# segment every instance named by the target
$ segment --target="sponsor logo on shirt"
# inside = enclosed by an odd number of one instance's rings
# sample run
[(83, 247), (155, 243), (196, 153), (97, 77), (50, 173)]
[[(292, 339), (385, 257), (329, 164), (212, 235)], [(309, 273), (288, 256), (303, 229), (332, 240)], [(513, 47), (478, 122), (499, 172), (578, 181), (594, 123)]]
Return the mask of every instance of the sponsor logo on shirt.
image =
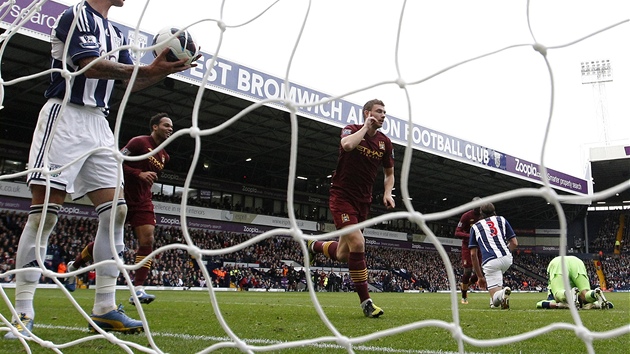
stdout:
[(358, 145), (356, 149), (363, 155), (370, 158), (382, 159), (384, 152), (372, 150), (364, 146), (360, 145)]
[[(155, 155), (151, 156), (149, 156), (148, 160), (156, 169), (160, 171), (164, 168), (165, 156), (163, 155), (161, 156), (162, 160), (162, 162), (161, 162), (157, 159)], [(147, 150), (150, 152), (153, 150), (150, 148)]]

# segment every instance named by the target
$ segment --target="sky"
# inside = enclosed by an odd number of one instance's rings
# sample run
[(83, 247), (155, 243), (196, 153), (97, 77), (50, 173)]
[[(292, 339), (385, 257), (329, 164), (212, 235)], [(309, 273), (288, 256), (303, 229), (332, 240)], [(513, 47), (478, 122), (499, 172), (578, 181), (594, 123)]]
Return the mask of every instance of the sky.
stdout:
[[(407, 91), (394, 84), (380, 85), (343, 98), (359, 105), (370, 99), (377, 98), (384, 100), (388, 114), (455, 137), (491, 148), (581, 178), (586, 178), (589, 148), (597, 146), (630, 144), (630, 102), (629, 98), (630, 22), (630, 3), (626, 1), (538, 0), (520, 1), (489, 0), (485, 1), (389, 1), (287, 0), (203, 0), (126, 0), (124, 7), (110, 10), (109, 19), (153, 33), (166, 25), (187, 26), (204, 51), (281, 78), (288, 75), (291, 82), (335, 96), (343, 95), (381, 83), (400, 79), (407, 84)], [(614, 81), (603, 84), (583, 84), (580, 70), (581, 62), (610, 59)], [(536, 42), (548, 48), (546, 56), (554, 79), (554, 107), (543, 161), (541, 155), (550, 113), (551, 81), (544, 57), (531, 46)], [(456, 64), (512, 46), (501, 52), (442, 71)], [(618, 23), (616, 27), (569, 46), (564, 46)], [(218, 19), (227, 25), (222, 41)]]

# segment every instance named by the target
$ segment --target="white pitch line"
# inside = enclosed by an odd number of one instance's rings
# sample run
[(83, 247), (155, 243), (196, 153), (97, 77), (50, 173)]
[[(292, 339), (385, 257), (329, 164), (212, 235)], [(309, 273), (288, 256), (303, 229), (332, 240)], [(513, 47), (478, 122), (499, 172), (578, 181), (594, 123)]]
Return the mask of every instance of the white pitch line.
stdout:
[[(198, 335), (191, 335), (178, 333), (158, 332), (152, 332), (153, 337), (166, 337), (187, 340), (209, 341), (222, 342), (231, 342), (231, 338), (225, 337)], [(436, 353), (435, 351), (423, 350), (399, 349), (388, 347), (381, 347), (356, 345), (352, 347), (357, 350), (384, 353), (422, 354), (429, 354)], [(84, 332), (88, 332), (87, 326), (83, 328), (76, 327), (49, 325), (40, 323), (34, 325), (35, 328), (57, 329)], [(253, 339), (240, 339), (245, 342), (266, 345), (284, 343), (286, 342), (276, 341), (268, 339), (263, 339), (255, 338)], [(321, 343), (313, 343), (308, 345), (316, 348), (339, 349), (346, 349), (343, 347), (335, 344)], [(457, 354), (460, 352), (444, 351), (439, 351), (440, 354)], [(474, 354), (483, 354), (482, 352), (476, 353), (467, 351), (467, 353)]]

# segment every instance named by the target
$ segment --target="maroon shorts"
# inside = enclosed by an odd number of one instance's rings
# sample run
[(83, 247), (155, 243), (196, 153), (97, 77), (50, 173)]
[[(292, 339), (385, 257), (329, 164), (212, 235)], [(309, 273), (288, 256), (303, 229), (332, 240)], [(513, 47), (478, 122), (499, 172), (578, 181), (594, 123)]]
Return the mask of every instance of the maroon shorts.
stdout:
[[(464, 268), (473, 268), (473, 266), (470, 249), (467, 247), (462, 247), (462, 253), (461, 251), (462, 259), (462, 264)], [(480, 264), (481, 264), (482, 257), (481, 256), (481, 252), (477, 252), (477, 254)]]
[(369, 214), (370, 208), (370, 203), (364, 203), (351, 201), (343, 198), (331, 196), (329, 204), (334, 223), (337, 229), (340, 229), (350, 225), (356, 224), (366, 220)]
[(155, 216), (154, 212), (150, 211), (134, 211), (128, 210), (126, 218), (127, 223), (129, 223), (132, 228), (145, 225), (151, 225), (155, 226), (156, 224)]

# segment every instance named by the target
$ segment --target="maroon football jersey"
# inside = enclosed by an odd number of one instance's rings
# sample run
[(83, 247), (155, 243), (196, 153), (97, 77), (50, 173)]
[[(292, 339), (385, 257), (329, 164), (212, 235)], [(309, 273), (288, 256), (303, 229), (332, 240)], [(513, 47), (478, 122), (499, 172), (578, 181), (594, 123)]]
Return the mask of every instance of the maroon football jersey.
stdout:
[[(159, 175), (170, 158), (166, 150), (162, 150), (146, 159), (138, 161), (124, 161), (123, 167), (125, 182), (124, 188), (126, 201), (129, 208), (138, 211), (144, 210), (149, 211), (153, 211), (151, 184), (141, 180), (138, 177), (141, 172), (146, 171), (151, 171), (155, 172)], [(133, 137), (121, 151), (124, 155), (131, 156), (136, 156), (145, 154), (152, 151), (158, 146), (154, 140), (150, 135)]]
[[(393, 145), (391, 141), (386, 135), (379, 131), (375, 135), (371, 137), (367, 134), (357, 147), (351, 151), (347, 152), (340, 145), (337, 166), (332, 178), (332, 183), (330, 191), (331, 196), (338, 196), (348, 198), (360, 202), (371, 203), (373, 186), (378, 173), (379, 167), (388, 168), (394, 167)], [(341, 137), (347, 136), (361, 129), (362, 125), (348, 125), (342, 129)]]
[(470, 229), (477, 221), (481, 219), (481, 215), (473, 210), (469, 210), (462, 215), (458, 224), (455, 231), (455, 236), (461, 238), (462, 238), (462, 247), (467, 250), (468, 246), (470, 235)]

